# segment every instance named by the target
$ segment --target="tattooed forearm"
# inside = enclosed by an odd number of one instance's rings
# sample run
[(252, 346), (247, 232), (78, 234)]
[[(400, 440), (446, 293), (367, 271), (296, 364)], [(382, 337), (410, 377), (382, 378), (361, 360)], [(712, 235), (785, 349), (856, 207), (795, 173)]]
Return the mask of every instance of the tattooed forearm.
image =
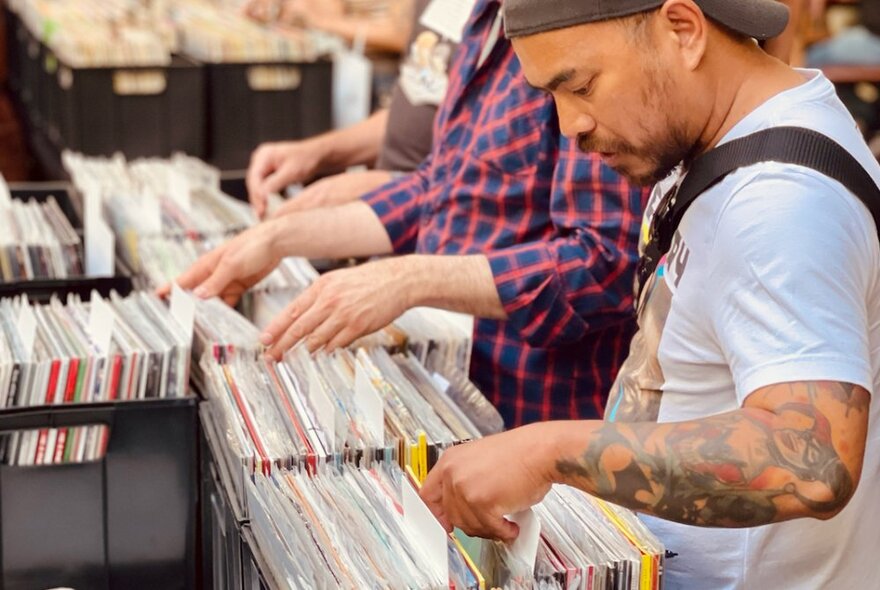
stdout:
[(586, 449), (577, 459), (562, 459), (555, 466), (562, 482), (573, 484), (612, 502), (678, 522), (706, 526), (747, 527), (800, 517), (830, 518), (842, 509), (854, 493), (860, 472), (870, 397), (864, 389), (844, 384), (801, 383), (767, 388), (750, 397), (746, 407), (736, 412), (681, 424), (603, 423), (590, 430)]

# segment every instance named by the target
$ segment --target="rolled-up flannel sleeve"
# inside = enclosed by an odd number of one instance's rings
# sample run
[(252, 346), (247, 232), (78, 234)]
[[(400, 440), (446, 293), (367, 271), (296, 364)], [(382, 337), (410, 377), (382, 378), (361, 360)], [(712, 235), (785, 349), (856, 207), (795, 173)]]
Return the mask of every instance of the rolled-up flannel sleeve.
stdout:
[(419, 226), (423, 196), (429, 188), (429, 173), (431, 165), (430, 155), (414, 172), (400, 176), (389, 183), (363, 196), (362, 200), (372, 208), (386, 229), (396, 254), (409, 254), (414, 252), (418, 238)]
[(512, 324), (517, 326), (525, 341), (532, 346), (544, 348), (579, 341), (590, 330), (600, 329), (632, 316), (633, 304), (632, 290), (642, 212), (648, 197), (648, 191), (631, 186), (593, 155), (581, 154), (574, 143), (563, 139), (551, 194), (551, 214), (554, 230), (549, 238), (491, 252), (488, 256), (500, 298)]

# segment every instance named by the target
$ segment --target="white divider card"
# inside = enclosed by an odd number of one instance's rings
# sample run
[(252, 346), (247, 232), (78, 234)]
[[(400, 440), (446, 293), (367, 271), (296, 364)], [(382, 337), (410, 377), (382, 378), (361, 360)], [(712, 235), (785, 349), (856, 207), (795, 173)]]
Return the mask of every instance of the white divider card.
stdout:
[(402, 480), (402, 497), (404, 525), (404, 531), (412, 547), (420, 552), (426, 566), (436, 578), (446, 581), (449, 577), (448, 548), (449, 537), (444, 529), (407, 479), (405, 476)]
[(112, 277), (115, 273), (115, 236), (107, 224), (102, 220), (85, 223), (85, 257), (86, 275), (90, 277)]
[(18, 329), (26, 361), (32, 359), (34, 345), (36, 336), (37, 323), (36, 316), (26, 296), (23, 297), (22, 306), (18, 318)]
[(89, 332), (99, 350), (104, 354), (108, 354), (111, 349), (115, 319), (115, 315), (109, 303), (104, 300), (97, 291), (92, 291), (90, 303)]
[(372, 438), (380, 444), (384, 444), (384, 400), (371, 381), (370, 377), (360, 363), (356, 363), (354, 401), (359, 412), (364, 418), (366, 428)]
[(171, 168), (168, 172), (168, 193), (171, 199), (180, 207), (185, 211), (190, 211), (191, 207), (191, 188), (190, 183), (186, 175), (176, 169)]
[(540, 521), (532, 509), (529, 509), (507, 517), (508, 520), (518, 525), (520, 529), (518, 537), (509, 547), (512, 553), (518, 558), (531, 566), (533, 572), (535, 565), (540, 541), (541, 529), (541, 525)]
[(313, 367), (308, 367), (308, 395), (309, 401), (315, 413), (315, 416), (319, 424), (326, 434), (331, 453), (335, 452), (336, 430), (336, 409), (332, 399), (328, 396), (321, 385)]
[(444, 377), (438, 373), (434, 372), (431, 376), (434, 383), (442, 393), (448, 392), (450, 386), (450, 382)]
[(2, 174), (0, 174), (0, 209), (6, 209), (11, 207), (12, 203), (12, 199), (10, 191), (8, 185), (5, 180)]
[(421, 25), (434, 31), (446, 38), (456, 43), (461, 43), (465, 27), (476, 4), (476, 0), (432, 0), (423, 13), (420, 19)]
[(182, 329), (187, 341), (191, 342), (193, 337), (196, 306), (195, 298), (189, 293), (183, 290), (177, 283), (173, 283), (171, 292), (170, 303), (170, 313), (175, 320)]
[(86, 275), (90, 277), (109, 277), (115, 275), (115, 235), (104, 220), (102, 211), (103, 203), (100, 193), (93, 190), (84, 192), (84, 219), (85, 257)]
[(162, 223), (161, 208), (159, 199), (156, 195), (149, 191), (145, 190), (138, 199), (134, 199), (132, 202), (137, 204), (137, 210), (136, 210), (138, 226), (141, 227), (143, 232), (149, 235), (157, 235), (162, 233)]

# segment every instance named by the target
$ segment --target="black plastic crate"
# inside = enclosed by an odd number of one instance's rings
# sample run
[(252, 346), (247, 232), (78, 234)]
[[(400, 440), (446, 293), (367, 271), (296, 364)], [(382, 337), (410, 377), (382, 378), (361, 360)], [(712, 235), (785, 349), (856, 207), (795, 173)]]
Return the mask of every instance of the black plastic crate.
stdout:
[[(246, 169), (252, 152), (260, 143), (309, 137), (329, 130), (332, 125), (332, 62), (326, 59), (310, 63), (206, 64), (208, 108), (207, 157), (214, 165), (225, 170)], [(258, 80), (261, 70), (277, 73), (278, 86), (261, 87)]]
[(200, 405), (200, 449), (202, 481), (202, 525), (201, 529), (202, 549), (202, 580), (204, 589), (223, 590), (241, 590), (243, 581), (241, 528), (246, 522), (236, 502), (232, 500), (233, 489), (226, 466), (219, 457), (220, 453), (209, 414), (210, 402), (205, 401)]
[(21, 67), (20, 42), (18, 38), (20, 22), (16, 14), (8, 8), (5, 4), (3, 7), (3, 15), (5, 31), (5, 45), (7, 65), (7, 82), (9, 89), (15, 94), (19, 94), (21, 87)]
[(18, 46), (18, 68), (20, 72), (20, 90), (18, 96), (31, 127), (39, 128), (42, 124), (42, 118), (39, 109), (39, 93), (41, 89), (42, 63), (42, 46), (40, 42), (26, 27), (19, 18), (16, 30), (16, 38)]
[(249, 525), (243, 525), (241, 531), (242, 544), (243, 586), (245, 590), (280, 590), (283, 586), (273, 578)]
[[(120, 151), (129, 159), (141, 157), (166, 157), (177, 151), (204, 158), (205, 140), (205, 72), (202, 66), (181, 56), (174, 56), (171, 65), (152, 67), (70, 68), (45, 49), (41, 64), (43, 86), (48, 96), (39, 102), (47, 127), (47, 134), (59, 149), (68, 149), (91, 155), (110, 155)], [(157, 82), (154, 87), (145, 86), (145, 77)], [(141, 84), (134, 85), (130, 83), (135, 76)]]
[(104, 424), (111, 430), (105, 458), (91, 463), (26, 467), (0, 466), (0, 589), (9, 590), (66, 586), (79, 589), (196, 589), (196, 538), (198, 521), (197, 398), (150, 400), (109, 403), (7, 409), (0, 412), (0, 431), (6, 432), (41, 428)]

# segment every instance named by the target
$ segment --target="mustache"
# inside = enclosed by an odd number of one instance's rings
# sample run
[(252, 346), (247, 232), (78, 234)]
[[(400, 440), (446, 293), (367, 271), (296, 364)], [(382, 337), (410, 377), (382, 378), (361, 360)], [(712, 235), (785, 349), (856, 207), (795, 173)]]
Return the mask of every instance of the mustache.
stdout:
[(578, 148), (585, 153), (605, 153), (632, 154), (636, 153), (635, 147), (625, 141), (606, 140), (596, 136), (582, 134), (577, 137)]

